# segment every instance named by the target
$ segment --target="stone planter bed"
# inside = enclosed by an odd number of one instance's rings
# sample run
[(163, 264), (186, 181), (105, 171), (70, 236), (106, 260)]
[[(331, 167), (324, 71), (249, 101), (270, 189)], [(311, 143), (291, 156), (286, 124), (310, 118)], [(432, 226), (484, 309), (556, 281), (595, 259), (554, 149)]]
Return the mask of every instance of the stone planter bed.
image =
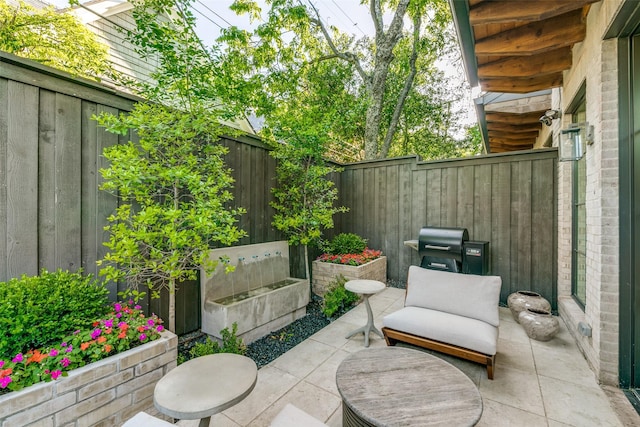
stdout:
[(108, 426), (120, 425), (139, 411), (157, 414), (153, 404), (153, 393), (155, 385), (167, 372), (176, 366), (178, 338), (175, 334), (165, 330), (158, 339), (72, 371), (66, 376), (50, 382), (39, 383), (21, 390), (0, 396), (0, 427), (45, 426), (89, 426), (97, 424)]
[(337, 276), (342, 275), (348, 280), (363, 279), (377, 280), (386, 283), (387, 281), (386, 273), (387, 265), (387, 256), (381, 256), (381, 257), (359, 266), (354, 266), (317, 261), (313, 261), (312, 266), (312, 284), (313, 292), (318, 295), (324, 296), (330, 283), (335, 280)]

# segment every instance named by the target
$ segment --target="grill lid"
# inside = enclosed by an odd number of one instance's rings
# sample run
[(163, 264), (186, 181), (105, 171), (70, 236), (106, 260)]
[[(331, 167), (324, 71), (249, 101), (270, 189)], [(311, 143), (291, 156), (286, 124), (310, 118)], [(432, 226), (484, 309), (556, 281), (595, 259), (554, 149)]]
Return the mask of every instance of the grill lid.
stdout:
[(468, 230), (465, 228), (432, 227), (426, 226), (420, 229), (418, 247), (419, 256), (423, 257), (427, 256), (441, 258), (448, 258), (453, 259), (459, 262), (462, 261), (463, 247), (465, 242), (469, 240)]

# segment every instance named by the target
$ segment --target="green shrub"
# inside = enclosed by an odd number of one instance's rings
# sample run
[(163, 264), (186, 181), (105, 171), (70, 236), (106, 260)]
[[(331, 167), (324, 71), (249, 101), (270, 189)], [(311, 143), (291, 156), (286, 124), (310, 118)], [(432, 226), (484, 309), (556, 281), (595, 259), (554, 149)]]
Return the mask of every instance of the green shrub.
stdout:
[(0, 336), (0, 358), (4, 357), (9, 358), (18, 353), (58, 343), (61, 339), (77, 330), (89, 328), (94, 320), (103, 316), (109, 311), (108, 290), (90, 276), (83, 276), (80, 272), (72, 273), (65, 271), (48, 272), (43, 269), (39, 276), (23, 276), (19, 279), (15, 278), (5, 282), (0, 282)]
[(352, 292), (347, 290), (344, 286), (347, 280), (343, 275), (338, 275), (335, 280), (330, 283), (327, 291), (324, 297), (324, 301), (322, 311), (329, 318), (339, 311), (344, 311), (352, 307), (359, 299), (358, 295)]
[[(237, 323), (234, 322), (231, 331), (227, 328), (221, 330), (222, 340), (222, 345), (208, 337), (204, 343), (196, 343), (191, 349), (189, 353), (190, 359), (207, 355), (221, 353), (231, 353), (244, 355), (246, 352), (246, 346), (241, 338), (237, 337)], [(185, 362), (184, 358), (181, 358), (180, 363)]]
[(367, 241), (356, 234), (350, 233), (340, 233), (333, 238), (325, 247), (325, 252), (332, 255), (359, 254), (363, 252), (366, 248)]

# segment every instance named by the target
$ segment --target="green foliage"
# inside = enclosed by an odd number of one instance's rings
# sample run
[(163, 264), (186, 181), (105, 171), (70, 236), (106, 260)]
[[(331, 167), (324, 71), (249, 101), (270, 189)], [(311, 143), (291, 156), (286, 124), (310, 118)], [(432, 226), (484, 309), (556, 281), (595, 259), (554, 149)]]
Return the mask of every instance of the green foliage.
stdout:
[(330, 318), (332, 316), (337, 312), (342, 312), (352, 307), (359, 299), (358, 295), (352, 292), (347, 290), (344, 286), (347, 280), (343, 275), (338, 275), (335, 280), (330, 283), (327, 291), (324, 297), (324, 301), (322, 310), (325, 315)]
[(126, 134), (131, 130), (137, 130), (139, 141), (108, 147), (103, 154), (111, 163), (110, 168), (100, 170), (105, 180), (101, 188), (120, 197), (120, 203), (115, 213), (107, 218), (110, 223), (106, 228), (111, 237), (105, 244), (110, 250), (98, 264), (107, 264), (101, 271), (109, 280), (127, 279), (134, 287), (144, 284), (153, 288), (166, 287), (172, 292), (175, 281), (194, 280), (201, 265), (208, 271), (214, 270), (218, 260), (208, 260), (208, 250), (215, 245), (230, 245), (246, 234), (236, 227), (237, 217), (245, 210), (228, 208), (233, 196), (230, 192), (233, 180), (222, 159), (228, 150), (217, 142), (222, 127), (203, 112), (194, 115), (157, 106), (138, 104), (130, 114), (117, 117), (107, 114), (98, 117), (99, 123), (113, 133)]
[(323, 248), (325, 252), (332, 255), (355, 254), (361, 254), (366, 248), (367, 241), (358, 235), (353, 233), (340, 233), (334, 237), (331, 241), (326, 244)]
[(94, 320), (109, 311), (107, 296), (108, 292), (104, 285), (96, 281), (90, 276), (83, 276), (81, 272), (73, 273), (60, 270), (53, 272), (42, 270), (39, 276), (23, 276), (19, 279), (15, 278), (0, 284), (0, 337), (0, 357), (14, 354), (54, 343), (79, 328), (89, 327)]
[(28, 5), (21, 0), (17, 6), (8, 4), (5, 0), (0, 0), (0, 50), (37, 61), (46, 65), (51, 66), (75, 75), (96, 79), (107, 72), (113, 73), (109, 66), (107, 48), (98, 42), (95, 35), (70, 13), (57, 13), (52, 6), (41, 9), (37, 9)]
[(114, 303), (112, 311), (103, 317), (97, 318), (87, 327), (80, 328), (47, 346), (26, 351), (4, 355), (0, 354), (0, 395), (12, 391), (16, 391), (42, 381), (46, 382), (69, 375), (66, 373), (74, 369), (159, 338), (164, 328), (160, 319), (155, 316), (146, 318), (138, 306), (130, 307), (126, 304)]
[(336, 169), (327, 165), (322, 158), (321, 154), (322, 148), (318, 149), (313, 143), (303, 144), (304, 141), (297, 141), (301, 144), (277, 144), (271, 154), (278, 162), (276, 171), (278, 186), (272, 189), (275, 199), (271, 204), (276, 210), (274, 217), (273, 224), (277, 229), (284, 232), (291, 245), (301, 244), (306, 246), (317, 244), (322, 236), (322, 229), (333, 228), (333, 217), (335, 213), (348, 211), (343, 207), (335, 207), (334, 203), (337, 199), (337, 190), (334, 184), (327, 176), (331, 173), (336, 172)]
[(205, 342), (199, 342), (194, 345), (189, 352), (190, 358), (194, 358), (207, 355), (221, 353), (231, 353), (244, 355), (246, 352), (246, 346), (241, 338), (237, 337), (237, 325), (234, 321), (231, 332), (228, 328), (221, 329), (222, 341), (222, 345), (208, 337)]
[[(353, 161), (413, 153), (421, 154), (457, 143), (450, 135), (458, 130), (456, 109), (452, 108), (462, 97), (462, 86), (452, 85), (438, 65), (446, 57), (456, 59), (455, 40), (449, 7), (445, 0), (393, 1), (379, 1), (380, 9), (374, 12), (384, 14), (384, 25), (378, 26), (375, 37), (356, 38), (342, 33), (335, 28), (323, 25), (312, 5), (294, 0), (265, 1), (268, 8), (262, 15), (264, 19), (252, 34), (234, 27), (224, 30), (219, 41), (227, 45), (221, 62), (237, 76), (243, 74), (242, 85), (244, 96), (243, 102), (249, 110), (265, 117), (267, 132), (284, 141), (290, 141), (292, 135), (301, 134), (322, 144), (330, 157), (340, 161)], [(259, 1), (237, 0), (232, 7), (238, 14), (249, 13), (255, 20), (260, 12)], [(396, 13), (398, 26), (389, 22)]]

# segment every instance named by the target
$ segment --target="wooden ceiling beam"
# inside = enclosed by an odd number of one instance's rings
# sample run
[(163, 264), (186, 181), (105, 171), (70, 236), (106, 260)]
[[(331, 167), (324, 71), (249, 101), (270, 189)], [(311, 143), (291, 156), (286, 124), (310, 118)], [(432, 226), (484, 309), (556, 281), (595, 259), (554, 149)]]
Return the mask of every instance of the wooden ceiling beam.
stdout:
[(475, 45), (475, 55), (521, 56), (538, 54), (572, 45), (583, 40), (586, 32), (586, 24), (583, 19), (582, 9), (579, 9), (550, 19), (534, 22), (493, 35), (477, 41)]
[(554, 73), (554, 74), (535, 76), (537, 77), (524, 78), (480, 79), (480, 86), (484, 91), (491, 92), (516, 93), (527, 93), (561, 86), (563, 79), (562, 73)]
[(478, 4), (470, 8), (469, 17), (471, 25), (502, 23), (513, 22), (523, 22), (538, 21), (551, 18), (583, 7), (600, 0), (547, 0), (523, 1), (514, 6), (513, 1), (503, 0), (498, 0), (494, 1), (486, 1)]
[(542, 124), (536, 119), (536, 120), (529, 123), (518, 125), (513, 125), (508, 123), (500, 122), (491, 122), (487, 121), (487, 126), (489, 131), (494, 131), (514, 133), (525, 133), (529, 132), (538, 131), (542, 128)]
[(517, 57), (511, 57), (478, 66), (478, 75), (479, 79), (501, 77), (516, 78), (531, 77), (551, 74), (561, 72), (571, 67), (572, 63), (572, 52), (570, 47), (563, 47), (553, 51), (531, 56)]
[(490, 144), (499, 144), (503, 146), (515, 147), (519, 147), (532, 145), (535, 143), (535, 139), (521, 140), (515, 140), (508, 138), (489, 138)]
[(538, 137), (539, 131), (532, 132), (528, 132), (514, 133), (509, 132), (495, 131), (490, 128), (488, 130), (488, 135), (490, 139), (497, 138), (516, 140), (527, 140), (534, 139), (534, 140)]
[(525, 113), (514, 113), (492, 112), (487, 112), (485, 117), (488, 124), (489, 123), (498, 122), (513, 125), (525, 125), (529, 124), (533, 122), (537, 122), (539, 118), (543, 115), (546, 110), (540, 110), (542, 111), (537, 111)]

